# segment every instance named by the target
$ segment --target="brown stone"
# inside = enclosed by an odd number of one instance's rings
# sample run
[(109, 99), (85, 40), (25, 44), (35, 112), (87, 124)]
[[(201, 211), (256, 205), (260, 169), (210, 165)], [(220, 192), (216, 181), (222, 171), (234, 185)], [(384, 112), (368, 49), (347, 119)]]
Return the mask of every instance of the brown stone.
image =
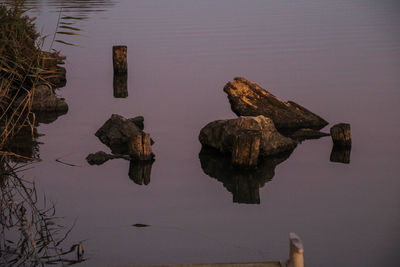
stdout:
[(255, 116), (262, 115), (272, 119), (277, 129), (304, 128), (311, 128), (320, 129), (328, 124), (325, 120), (300, 105), (290, 101), (285, 102), (265, 90), (255, 83), (244, 78), (236, 77), (233, 82), (228, 82), (223, 89), (228, 94), (228, 98), (233, 112), (239, 116)]
[(238, 136), (241, 131), (246, 130), (254, 131), (260, 133), (260, 141), (259, 156), (267, 156), (274, 155), (293, 150), (296, 146), (296, 142), (289, 138), (283, 136), (277, 131), (272, 120), (264, 116), (250, 117), (243, 116), (236, 119), (224, 120), (219, 120), (211, 122), (201, 129), (199, 137), (199, 140), (203, 146), (207, 146), (216, 149), (222, 153), (227, 153), (232, 154), (233, 148), (233, 143), (236, 136)]

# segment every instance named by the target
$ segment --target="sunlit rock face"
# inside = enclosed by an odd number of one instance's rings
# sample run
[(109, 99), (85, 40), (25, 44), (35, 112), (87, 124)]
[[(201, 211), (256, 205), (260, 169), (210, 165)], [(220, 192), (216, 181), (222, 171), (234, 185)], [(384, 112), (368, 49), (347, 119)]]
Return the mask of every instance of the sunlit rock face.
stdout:
[(243, 130), (247, 130), (259, 132), (261, 137), (260, 148), (260, 156), (267, 156), (274, 155), (293, 150), (296, 146), (296, 142), (289, 138), (283, 136), (277, 131), (272, 120), (263, 116), (258, 116), (256, 117), (240, 117), (236, 119), (214, 121), (208, 124), (200, 131), (199, 140), (203, 146), (207, 146), (216, 149), (222, 153), (231, 153), (234, 138)]
[(231, 162), (230, 157), (220, 153), (218, 151), (208, 148), (203, 148), (199, 155), (201, 166), (205, 174), (220, 181), (227, 190), (232, 193), (234, 203), (251, 204), (260, 204), (260, 198), (259, 189), (261, 188), (274, 177), (276, 166), (286, 160), (290, 156), (291, 152), (261, 159), (257, 168), (253, 170), (240, 170), (234, 167)]
[(257, 84), (244, 78), (238, 77), (226, 84), (223, 91), (228, 94), (228, 98), (233, 112), (239, 116), (254, 116), (263, 115), (272, 119), (277, 129), (298, 128), (315, 128), (320, 129), (328, 124), (327, 121), (303, 107), (291, 101), (286, 102), (276, 97), (262, 88)]

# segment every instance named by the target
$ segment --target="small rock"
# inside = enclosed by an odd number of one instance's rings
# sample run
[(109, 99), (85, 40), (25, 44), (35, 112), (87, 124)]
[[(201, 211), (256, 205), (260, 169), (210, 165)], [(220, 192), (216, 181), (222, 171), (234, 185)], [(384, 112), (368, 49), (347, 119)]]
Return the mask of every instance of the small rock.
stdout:
[(331, 127), (330, 131), (333, 142), (335, 146), (344, 147), (351, 147), (352, 142), (351, 141), (350, 124), (346, 123), (340, 123)]
[(97, 151), (99, 152), (89, 154), (86, 159), (90, 165), (100, 165), (104, 163), (109, 160), (114, 158), (113, 156), (106, 153), (102, 151)]

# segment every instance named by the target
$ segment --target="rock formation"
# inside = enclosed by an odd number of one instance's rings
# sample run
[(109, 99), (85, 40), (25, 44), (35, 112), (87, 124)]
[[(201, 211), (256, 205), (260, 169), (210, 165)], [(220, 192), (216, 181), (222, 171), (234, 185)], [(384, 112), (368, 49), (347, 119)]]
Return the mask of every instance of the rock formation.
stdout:
[(244, 78), (236, 77), (233, 82), (228, 82), (223, 89), (228, 94), (228, 98), (233, 112), (239, 116), (255, 116), (262, 115), (272, 119), (277, 129), (310, 128), (320, 129), (328, 124), (325, 120), (301, 106), (291, 101), (285, 102), (263, 89), (255, 83)]
[(150, 136), (139, 128), (136, 124), (137, 123), (140, 127), (143, 122), (139, 116), (139, 118), (127, 119), (114, 113), (95, 134), (100, 140), (103, 143), (111, 149), (113, 154), (122, 154), (129, 155), (136, 160), (150, 160), (154, 158), (154, 154), (152, 153)]
[(271, 119), (261, 116), (256, 117), (240, 117), (236, 119), (224, 120), (217, 120), (206, 125), (200, 132), (199, 139), (202, 145), (214, 148), (223, 153), (232, 153), (234, 141), (235, 137), (239, 135), (241, 131), (252, 131), (260, 134), (259, 151), (260, 156), (267, 156), (274, 155), (293, 150), (296, 146), (295, 142), (289, 138), (282, 136), (276, 129)]

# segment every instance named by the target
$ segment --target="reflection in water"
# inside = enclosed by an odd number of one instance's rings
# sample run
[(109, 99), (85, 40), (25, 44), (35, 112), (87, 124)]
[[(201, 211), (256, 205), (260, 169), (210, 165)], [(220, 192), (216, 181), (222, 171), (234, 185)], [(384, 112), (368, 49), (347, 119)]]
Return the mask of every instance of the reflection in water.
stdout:
[(233, 194), (233, 203), (260, 204), (259, 188), (263, 187), (266, 183), (272, 179), (275, 174), (275, 167), (279, 164), (284, 161), (290, 156), (291, 152), (273, 157), (268, 157), (261, 160), (260, 161), (257, 169), (253, 170), (242, 170), (234, 168), (231, 162), (231, 158), (216, 151), (208, 148), (202, 148), (199, 156), (202, 168), (205, 173), (223, 183), (224, 187)]
[[(25, 4), (28, 8), (35, 9), (39, 9), (41, 5), (45, 4), (44, 5), (55, 8), (53, 11), (59, 11), (60, 7), (65, 12), (79, 14), (83, 14), (87, 13), (104, 11), (112, 7), (117, 3), (113, 0), (84, 0), (86, 1), (78, 0), (67, 0), (69, 1), (61, 0), (47, 0), (43, 1), (37, 0), (25, 0)], [(16, 1), (12, 0), (10, 1)]]
[(5, 266), (34, 266), (48, 264), (72, 264), (84, 261), (82, 243), (76, 243), (69, 248), (65, 248), (64, 242), (73, 228), (66, 228), (59, 224), (61, 219), (56, 216), (55, 206), (50, 203), (45, 199), (43, 204), (43, 208), (39, 208), (38, 197), (34, 183), (21, 179), (18, 175), (27, 165), (17, 165), (11, 166), (7, 159), (3, 157), (0, 162), (0, 265)]
[(124, 98), (128, 97), (127, 80), (127, 73), (123, 73), (119, 74), (114, 73), (113, 81), (114, 97), (117, 98)]
[(154, 160), (146, 161), (138, 161), (132, 160), (130, 161), (129, 172), (129, 176), (136, 184), (141, 185), (147, 185), (150, 183), (150, 179), (151, 175), (152, 165), (154, 162)]
[(331, 162), (336, 162), (348, 164), (350, 163), (350, 159), (351, 147), (342, 147), (333, 145), (330, 157), (330, 159)]
[(36, 127), (31, 129), (30, 127), (26, 126), (22, 127), (18, 134), (7, 140), (7, 141), (3, 149), (8, 152), (14, 153), (21, 156), (19, 157), (14, 157), (13, 160), (15, 162), (22, 163), (26, 163), (32, 161), (32, 159), (40, 159), (39, 150), (39, 146), (40, 142), (37, 141), (38, 135)]

